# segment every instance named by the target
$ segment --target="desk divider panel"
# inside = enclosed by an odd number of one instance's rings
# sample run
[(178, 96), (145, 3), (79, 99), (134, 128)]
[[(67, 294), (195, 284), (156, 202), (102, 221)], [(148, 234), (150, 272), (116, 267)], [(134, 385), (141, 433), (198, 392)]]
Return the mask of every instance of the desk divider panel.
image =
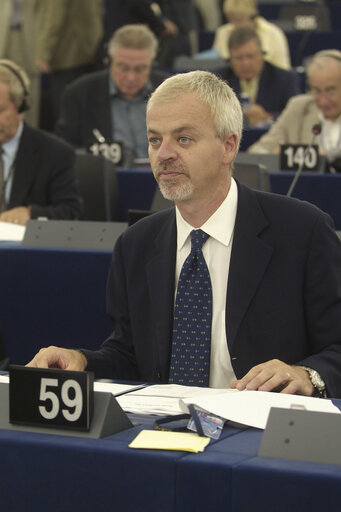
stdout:
[(271, 408), (266, 428), (264, 432), (258, 455), (267, 457), (287, 459), (306, 461), (331, 464), (341, 464), (341, 414), (337, 414), (303, 410), (293, 409)]
[(27, 225), (24, 237), (21, 246), (30, 247), (60, 248), (67, 249), (111, 250), (115, 242), (120, 235), (127, 227), (127, 223), (121, 222), (104, 222), (86, 221), (40, 220), (29, 220)]

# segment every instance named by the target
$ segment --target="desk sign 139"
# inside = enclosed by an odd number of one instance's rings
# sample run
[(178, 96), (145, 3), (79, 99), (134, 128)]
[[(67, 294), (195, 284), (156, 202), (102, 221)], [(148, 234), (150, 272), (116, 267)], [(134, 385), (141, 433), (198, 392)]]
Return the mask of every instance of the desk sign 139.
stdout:
[(9, 418), (11, 423), (44, 427), (63, 428), (86, 431), (90, 429), (93, 407), (93, 373), (53, 369), (43, 369), (12, 365), (9, 368), (9, 403), (10, 409)]

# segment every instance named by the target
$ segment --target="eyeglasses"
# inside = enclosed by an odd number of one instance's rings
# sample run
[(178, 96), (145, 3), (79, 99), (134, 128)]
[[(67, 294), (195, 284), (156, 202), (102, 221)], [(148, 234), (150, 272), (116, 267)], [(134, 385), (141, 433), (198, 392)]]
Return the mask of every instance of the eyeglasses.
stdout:
[(241, 62), (244, 60), (254, 60), (260, 56), (261, 54), (262, 56), (262, 52), (257, 51), (257, 52), (241, 55), (234, 55), (236, 56), (231, 55), (230, 57), (230, 61)]
[(122, 63), (115, 63), (114, 61), (114, 66), (117, 71), (122, 74), (135, 73), (133, 74), (141, 75), (145, 75), (150, 70), (150, 66), (146, 64), (133, 67)]
[(340, 92), (340, 86), (332, 86), (328, 88), (323, 90), (311, 86), (310, 91), (311, 95), (315, 98), (316, 98), (323, 95), (329, 99), (336, 99)]

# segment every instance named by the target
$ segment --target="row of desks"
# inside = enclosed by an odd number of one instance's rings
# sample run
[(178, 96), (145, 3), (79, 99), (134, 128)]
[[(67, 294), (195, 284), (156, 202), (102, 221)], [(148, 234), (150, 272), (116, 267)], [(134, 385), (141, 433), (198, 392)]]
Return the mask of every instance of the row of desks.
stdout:
[[(132, 450), (128, 446), (142, 428), (152, 428), (153, 417), (132, 417), (140, 425), (103, 439), (91, 439), (5, 430), (0, 430), (0, 489), (2, 510), (8, 512), (41, 511), (66, 512), (70, 511), (97, 512), (119, 511), (132, 512), (251, 512), (319, 512), (323, 510), (340, 510), (341, 466), (262, 457), (257, 456), (263, 432), (252, 428), (240, 429), (229, 426), (225, 428), (219, 441), (212, 442), (203, 453), (193, 454), (178, 451)], [(320, 432), (323, 444), (324, 433)]]

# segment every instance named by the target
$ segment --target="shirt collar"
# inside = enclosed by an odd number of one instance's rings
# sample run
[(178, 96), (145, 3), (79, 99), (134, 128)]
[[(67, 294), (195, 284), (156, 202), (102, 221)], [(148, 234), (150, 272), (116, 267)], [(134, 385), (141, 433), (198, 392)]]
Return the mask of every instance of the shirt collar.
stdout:
[(319, 121), (326, 125), (334, 125), (341, 124), (341, 115), (334, 121), (329, 120), (324, 117), (323, 113), (322, 113), (319, 109), (318, 114)]
[(23, 121), (21, 120), (19, 124), (19, 126), (17, 132), (14, 137), (7, 142), (3, 143), (2, 146), (4, 153), (8, 155), (15, 155), (19, 144), (23, 129), (23, 125), (24, 125)]
[[(237, 209), (238, 195), (238, 189), (235, 181), (232, 177), (230, 189), (225, 199), (219, 207), (213, 214), (200, 228), (211, 237), (215, 239), (227, 247), (231, 242), (234, 228)], [(176, 206), (177, 238), (177, 249), (180, 250), (186, 242), (193, 228), (190, 224), (185, 221)]]

